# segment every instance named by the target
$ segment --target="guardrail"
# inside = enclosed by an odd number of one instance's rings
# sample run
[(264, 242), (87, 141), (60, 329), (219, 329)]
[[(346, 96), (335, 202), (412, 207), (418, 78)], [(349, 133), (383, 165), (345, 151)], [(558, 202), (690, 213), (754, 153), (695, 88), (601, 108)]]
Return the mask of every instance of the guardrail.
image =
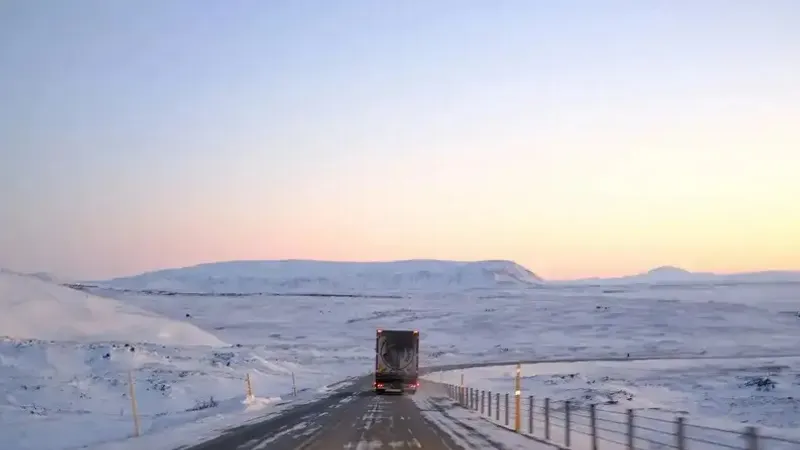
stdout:
[(685, 417), (663, 418), (630, 409), (621, 411), (594, 404), (586, 405), (568, 401), (554, 401), (549, 398), (522, 397), (517, 383), (517, 392), (495, 392), (433, 381), (425, 380), (429, 385), (436, 386), (459, 405), (473, 411), (494, 424), (563, 450), (800, 450), (800, 441), (761, 434), (757, 427), (749, 426), (739, 431), (692, 424)]

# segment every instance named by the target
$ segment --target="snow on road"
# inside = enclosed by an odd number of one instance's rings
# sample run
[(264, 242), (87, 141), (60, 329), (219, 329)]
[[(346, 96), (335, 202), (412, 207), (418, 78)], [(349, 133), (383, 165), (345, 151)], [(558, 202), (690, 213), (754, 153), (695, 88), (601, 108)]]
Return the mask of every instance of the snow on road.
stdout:
[(448, 434), (454, 442), (466, 449), (492, 448), (510, 450), (553, 450), (553, 446), (537, 442), (523, 435), (513, 433), (501, 428), (472, 411), (460, 407), (453, 401), (447, 398), (446, 392), (435, 386), (427, 385), (411, 398), (421, 410), (425, 419), (437, 425), (441, 431)]

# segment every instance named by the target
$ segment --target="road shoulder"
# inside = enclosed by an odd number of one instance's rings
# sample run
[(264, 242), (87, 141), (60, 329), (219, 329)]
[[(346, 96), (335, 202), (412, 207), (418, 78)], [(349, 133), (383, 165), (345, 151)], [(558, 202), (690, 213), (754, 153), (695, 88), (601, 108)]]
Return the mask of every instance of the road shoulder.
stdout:
[(354, 400), (360, 387), (365, 381), (367, 377), (363, 377), (355, 382), (341, 387), (335, 391), (316, 401), (297, 405), (265, 420), (229, 429), (220, 435), (214, 438), (193, 446), (183, 447), (179, 449), (189, 450), (256, 449), (260, 450), (269, 444), (269, 450), (282, 448), (284, 442), (295, 442), (303, 439), (315, 432), (326, 423), (331, 414), (331, 410), (338, 408)]
[(446, 392), (437, 385), (423, 382), (422, 388), (413, 399), (425, 419), (439, 429), (441, 433), (445, 433), (459, 446), (465, 449), (485, 449), (489, 448), (501, 450), (553, 450), (559, 448), (553, 445), (542, 443), (525, 436), (499, 427), (483, 418), (477, 413), (463, 408), (447, 397)]

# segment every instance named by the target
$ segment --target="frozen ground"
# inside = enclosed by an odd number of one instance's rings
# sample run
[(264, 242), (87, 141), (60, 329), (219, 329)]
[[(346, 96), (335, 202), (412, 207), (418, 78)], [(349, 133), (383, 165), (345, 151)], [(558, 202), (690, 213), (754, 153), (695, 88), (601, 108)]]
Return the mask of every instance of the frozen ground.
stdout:
[(288, 397), (284, 399), (274, 401), (257, 398), (252, 401), (243, 400), (244, 411), (237, 401), (232, 402), (231, 409), (217, 409), (211, 414), (206, 414), (190, 420), (132, 439), (121, 440), (117, 439), (90, 446), (91, 450), (139, 450), (143, 448), (150, 450), (173, 450), (177, 448), (204, 442), (217, 436), (231, 428), (261, 421), (280, 414), (288, 407), (315, 401), (335, 390), (350, 383), (352, 379), (345, 379), (332, 385), (299, 393), (297, 397)]
[(522, 290), (483, 290), (479, 292), (438, 294), (416, 294), (403, 299), (383, 298), (266, 295), (245, 297), (159, 296), (97, 291), (178, 320), (185, 320), (232, 344), (264, 346), (281, 358), (296, 358), (300, 364), (344, 358), (359, 362), (369, 369), (375, 327), (410, 327), (420, 329), (424, 344), (423, 364), (547, 357), (581, 357), (667, 354), (686, 355), (761, 355), (764, 351), (800, 354), (800, 303), (796, 299), (799, 285), (744, 285), (736, 287), (672, 288), (660, 289), (649, 286), (610, 290), (601, 288), (542, 288)]
[[(598, 405), (600, 418), (624, 422), (626, 409), (634, 409), (642, 424), (672, 432), (674, 416), (684, 416), (689, 424), (740, 431), (747, 425), (757, 425), (763, 434), (800, 438), (800, 357), (706, 360), (674, 360), (607, 362), (549, 363), (522, 365), (522, 393), (527, 411), (528, 397), (532, 395), (539, 403), (537, 417), (541, 416), (541, 406), (545, 397), (549, 398), (557, 411), (565, 401), (571, 401), (574, 421), (581, 422), (590, 404)], [(513, 392), (516, 366), (501, 366), (443, 372), (430, 375), (430, 380), (459, 385), (463, 373), (465, 386), (503, 395)], [(712, 439), (741, 440), (739, 436), (717, 433)]]
[[(325, 367), (302, 367), (289, 361), (276, 361), (268, 351), (250, 348), (213, 350), (138, 343), (129, 345), (112, 343), (78, 344), (25, 340), (0, 340), (3, 397), (0, 401), (1, 437), (15, 443), (15, 449), (62, 449), (126, 438), (133, 430), (127, 371), (133, 371), (142, 433), (149, 434), (216, 415), (259, 412), (274, 404), (292, 400), (292, 371), (296, 374), (299, 397), (318, 392), (320, 387), (345, 377), (334, 371), (349, 369), (331, 364)], [(249, 372), (256, 399), (245, 401), (245, 376)]]
[[(2, 272), (0, 276), (0, 380), (0, 442), (12, 442), (15, 449), (64, 449), (125, 438), (133, 432), (128, 376), (133, 373), (142, 431), (149, 434), (199, 420), (214, 426), (214, 415), (240, 413), (243, 418), (271, 409), (272, 404), (293, 400), (293, 373), (300, 398), (315, 393), (323, 386), (344, 378), (343, 372), (353, 372), (343, 354), (336, 355), (342, 360), (329, 361), (320, 357), (321, 364), (300, 365), (294, 358), (279, 358), (269, 346), (239, 346), (226, 343), (213, 334), (187, 322), (171, 319), (126, 303), (59, 286), (37, 278)], [(245, 402), (245, 377), (249, 372), (256, 398)]]
[[(182, 428), (195, 440), (199, 429), (212, 430), (245, 417), (274, 411), (269, 403), (291, 392), (292, 371), (303, 394), (337, 380), (371, 371), (376, 327), (418, 328), (422, 334), (422, 365), (542, 358), (583, 358), (633, 355), (771, 355), (800, 353), (800, 322), (796, 283), (721, 285), (715, 284), (608, 286), (525, 283), (522, 287), (501, 282), (493, 286), (487, 281), (446, 284), (447, 289), (427, 291), (414, 281), (408, 291), (395, 282), (386, 290), (403, 297), (380, 297), (373, 288), (367, 296), (326, 296), (321, 290), (305, 295), (235, 295), (181, 295), (171, 292), (143, 293), (161, 281), (150, 277), (142, 290), (134, 284), (87, 289), (98, 296), (116, 298), (119, 303), (37, 280), (34, 285), (13, 281), (14, 289), (3, 291), (3, 301), (25, 305), (20, 299), (51, 299), (41, 316), (34, 310), (18, 309), (20, 316), (31, 318), (25, 328), (7, 315), (0, 323), (0, 335), (13, 335), (0, 342), (0, 365), (3, 396), (0, 400), (0, 437), (21, 450), (77, 448), (85, 444), (124, 439), (132, 433), (127, 380), (128, 370), (134, 373), (146, 437), (170, 433), (170, 442), (179, 442)], [(50, 316), (97, 320), (97, 328), (51, 334), (51, 327), (37, 323), (36, 318)], [(261, 412), (247, 413), (243, 402), (245, 373), (251, 373), (256, 396), (263, 398)], [(213, 396), (219, 406), (186, 412)], [(458, 271), (443, 272), (436, 279), (459, 280)], [(191, 293), (208, 280), (194, 282), (188, 277), (185, 285)], [(104, 314), (92, 312), (99, 303)], [(53, 308), (64, 308), (64, 313), (52, 313)], [(148, 322), (133, 327), (134, 319)], [(346, 279), (338, 285), (353, 286)], [(31, 293), (32, 286), (44, 293)], [(107, 311), (122, 311), (118, 317)]]

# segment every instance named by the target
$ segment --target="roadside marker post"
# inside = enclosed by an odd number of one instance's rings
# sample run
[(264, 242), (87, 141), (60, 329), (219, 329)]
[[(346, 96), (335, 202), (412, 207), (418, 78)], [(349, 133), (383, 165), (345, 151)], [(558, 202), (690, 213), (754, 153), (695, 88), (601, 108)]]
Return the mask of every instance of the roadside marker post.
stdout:
[(251, 378), (249, 372), (246, 375), (245, 383), (246, 391), (246, 398), (251, 401), (254, 397), (253, 393), (252, 388)]
[(521, 426), (521, 363), (518, 363), (516, 368), (515, 385), (515, 424), (514, 426), (515, 432), (519, 433)]
[(131, 403), (132, 413), (134, 421), (134, 436), (140, 436), (140, 424), (139, 420), (137, 403), (136, 399), (134, 381), (132, 371), (129, 371), (128, 375), (129, 383), (129, 394), (131, 399)]

